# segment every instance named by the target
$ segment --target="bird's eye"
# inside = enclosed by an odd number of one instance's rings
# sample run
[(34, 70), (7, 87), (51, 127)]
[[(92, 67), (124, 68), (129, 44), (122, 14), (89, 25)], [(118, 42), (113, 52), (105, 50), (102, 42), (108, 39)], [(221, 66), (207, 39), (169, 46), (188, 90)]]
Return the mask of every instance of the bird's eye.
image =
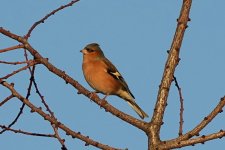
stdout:
[(87, 48), (85, 49), (89, 52), (93, 52), (95, 51), (89, 48)]

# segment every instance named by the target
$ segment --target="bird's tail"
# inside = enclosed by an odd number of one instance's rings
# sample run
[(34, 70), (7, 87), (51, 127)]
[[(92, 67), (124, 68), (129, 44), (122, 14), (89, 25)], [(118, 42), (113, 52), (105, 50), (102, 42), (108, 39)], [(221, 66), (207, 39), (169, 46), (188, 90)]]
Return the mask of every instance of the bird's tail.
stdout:
[(121, 90), (118, 92), (118, 96), (126, 100), (128, 103), (139, 116), (143, 119), (146, 117), (149, 117), (136, 103), (134, 99), (134, 97), (129, 90), (128, 88), (128, 90), (124, 91), (126, 90)]
[(126, 102), (128, 102), (128, 103), (139, 116), (143, 119), (146, 117), (150, 117), (134, 102), (136, 101), (132, 101), (130, 100)]

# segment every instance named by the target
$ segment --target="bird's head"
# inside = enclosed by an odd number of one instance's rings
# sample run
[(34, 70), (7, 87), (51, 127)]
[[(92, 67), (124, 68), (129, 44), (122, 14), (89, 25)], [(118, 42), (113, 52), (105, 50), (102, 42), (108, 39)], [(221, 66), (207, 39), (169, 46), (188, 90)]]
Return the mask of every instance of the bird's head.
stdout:
[(91, 59), (99, 59), (104, 57), (104, 55), (100, 47), (99, 48), (99, 44), (95, 43), (91, 43), (91, 44), (86, 45), (83, 50), (79, 51), (82, 53), (83, 53), (83, 57), (86, 58), (84, 57)]

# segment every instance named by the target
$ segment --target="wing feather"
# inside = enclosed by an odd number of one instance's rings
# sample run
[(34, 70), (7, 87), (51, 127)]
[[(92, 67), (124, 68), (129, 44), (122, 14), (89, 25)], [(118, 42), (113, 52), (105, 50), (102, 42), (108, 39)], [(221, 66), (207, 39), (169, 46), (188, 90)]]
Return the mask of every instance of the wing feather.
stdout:
[(125, 90), (129, 92), (132, 97), (134, 98), (134, 96), (129, 89), (129, 88), (126, 82), (115, 66), (106, 58), (103, 60), (103, 64), (104, 62), (107, 67), (108, 67), (106, 71), (108, 71), (106, 72), (112, 76), (112, 77), (122, 83), (123, 86)]

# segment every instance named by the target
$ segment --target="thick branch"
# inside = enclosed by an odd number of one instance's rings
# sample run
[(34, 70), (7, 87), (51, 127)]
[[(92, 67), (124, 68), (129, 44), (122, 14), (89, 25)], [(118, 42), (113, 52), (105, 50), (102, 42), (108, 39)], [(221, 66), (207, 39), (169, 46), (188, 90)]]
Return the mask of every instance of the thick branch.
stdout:
[(169, 53), (167, 61), (165, 65), (165, 67), (162, 79), (159, 88), (157, 100), (154, 111), (153, 116), (151, 121), (152, 125), (149, 132), (151, 139), (152, 145), (157, 145), (160, 141), (159, 133), (160, 133), (161, 126), (163, 123), (163, 118), (165, 109), (167, 104), (167, 100), (170, 87), (172, 82), (175, 69), (179, 61), (179, 54), (182, 42), (184, 36), (185, 30), (187, 27), (187, 23), (189, 20), (189, 14), (191, 6), (192, 0), (183, 0), (183, 3), (178, 22), (176, 30), (172, 44)]

